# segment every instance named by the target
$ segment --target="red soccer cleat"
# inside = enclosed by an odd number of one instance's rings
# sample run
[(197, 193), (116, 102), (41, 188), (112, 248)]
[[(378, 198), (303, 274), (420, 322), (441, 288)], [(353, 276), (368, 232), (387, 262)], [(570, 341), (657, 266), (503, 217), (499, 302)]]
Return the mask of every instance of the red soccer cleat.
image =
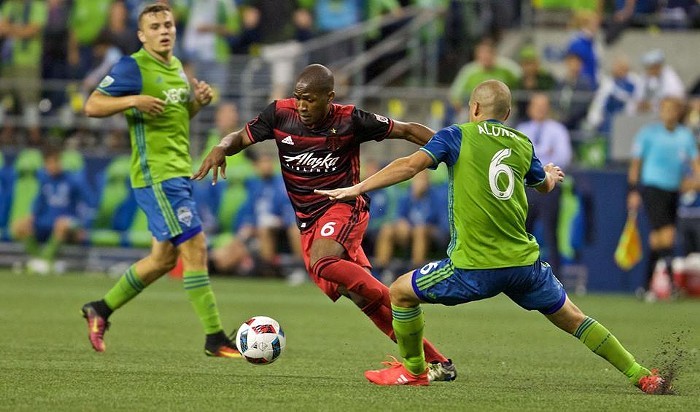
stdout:
[(89, 340), (94, 350), (98, 352), (104, 352), (106, 348), (104, 341), (104, 334), (111, 324), (106, 319), (99, 315), (93, 306), (89, 302), (82, 307), (81, 311), (88, 324)]
[(242, 358), (242, 356), (238, 350), (232, 343), (225, 343), (214, 349), (205, 347), (205, 354), (211, 357), (234, 358)]
[(659, 376), (658, 369), (651, 369), (651, 374), (641, 377), (636, 385), (639, 389), (648, 394), (660, 394), (664, 391), (664, 387), (665, 381), (663, 377)]
[(381, 362), (388, 367), (380, 370), (370, 370), (365, 372), (364, 375), (369, 381), (375, 384), (385, 386), (401, 385), (418, 386), (429, 386), (428, 371), (427, 367), (424, 372), (418, 375), (415, 375), (406, 369), (404, 365), (392, 356), (390, 361)]

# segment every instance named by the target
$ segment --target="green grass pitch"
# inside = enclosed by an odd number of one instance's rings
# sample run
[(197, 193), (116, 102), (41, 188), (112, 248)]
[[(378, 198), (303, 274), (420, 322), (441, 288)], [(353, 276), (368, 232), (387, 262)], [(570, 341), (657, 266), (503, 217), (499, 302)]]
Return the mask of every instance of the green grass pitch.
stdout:
[(89, 345), (85, 323), (78, 311), (84, 302), (102, 296), (115, 281), (101, 275), (29, 276), (0, 272), (0, 410), (29, 411), (181, 410), (186, 411), (254, 410), (261, 411), (357, 411), (498, 410), (555, 411), (700, 410), (700, 374), (697, 361), (700, 344), (700, 300), (644, 304), (629, 296), (597, 295), (573, 298), (586, 313), (604, 323), (643, 364), (653, 366), (675, 362), (681, 367), (674, 385), (676, 395), (647, 396), (628, 384), (624, 377), (571, 336), (562, 333), (537, 313), (523, 311), (503, 297), (452, 308), (425, 305), (427, 336), (447, 355), (455, 360), (460, 376), (455, 382), (440, 382), (427, 387), (377, 387), (365, 381), (362, 371), (378, 367), (387, 354), (399, 355), (396, 347), (347, 300), (333, 304), (310, 283), (292, 288), (282, 282), (213, 278), (213, 283), (226, 329), (231, 330), (252, 315), (267, 315), (279, 320), (287, 334), (287, 348), (278, 361), (268, 366), (254, 366), (242, 360), (214, 359), (203, 356), (203, 334), (179, 281), (163, 278), (112, 317), (112, 327), (106, 336), (107, 353), (94, 353)]

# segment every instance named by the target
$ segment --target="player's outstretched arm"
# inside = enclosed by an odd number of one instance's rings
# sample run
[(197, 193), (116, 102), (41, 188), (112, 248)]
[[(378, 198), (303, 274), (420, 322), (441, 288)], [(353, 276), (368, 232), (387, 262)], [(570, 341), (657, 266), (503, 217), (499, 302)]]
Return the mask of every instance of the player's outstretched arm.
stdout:
[(563, 182), (565, 174), (560, 167), (555, 165), (553, 163), (549, 163), (543, 167), (546, 173), (546, 177), (544, 182), (540, 185), (535, 189), (542, 193), (547, 193), (553, 190), (557, 183)]
[(165, 105), (164, 101), (155, 97), (146, 95), (130, 95), (117, 97), (107, 95), (95, 90), (86, 101), (84, 109), (85, 114), (90, 117), (107, 117), (124, 111), (133, 108), (137, 109), (144, 113), (151, 115), (158, 115), (163, 112)]
[(409, 179), (433, 164), (433, 159), (423, 151), (418, 151), (409, 156), (397, 159), (373, 175), (361, 182), (351, 187), (325, 190), (315, 190), (314, 192), (321, 195), (327, 196), (332, 200), (339, 200), (356, 197), (364, 193), (389, 186)]
[(213, 170), (213, 179), (212, 184), (216, 184), (220, 172), (222, 178), (226, 179), (226, 164), (225, 157), (233, 155), (254, 143), (249, 137), (245, 129), (241, 129), (224, 137), (217, 146), (213, 147), (202, 163), (198, 171), (190, 177), (194, 180), (201, 180), (208, 174), (210, 170)]
[(394, 121), (394, 126), (388, 138), (399, 139), (404, 139), (421, 146), (425, 145), (436, 132), (426, 126), (419, 123)]

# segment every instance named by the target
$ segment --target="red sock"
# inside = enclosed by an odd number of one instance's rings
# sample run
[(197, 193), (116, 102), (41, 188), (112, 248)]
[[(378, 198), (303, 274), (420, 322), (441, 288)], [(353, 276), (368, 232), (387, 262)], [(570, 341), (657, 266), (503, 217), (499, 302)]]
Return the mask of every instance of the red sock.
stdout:
[[(349, 290), (371, 301), (362, 310), (382, 332), (395, 342), (395, 337), (392, 324), (392, 315), (388, 288), (360, 266), (352, 262), (335, 257), (326, 257), (317, 261), (311, 270), (318, 271), (320, 277), (345, 286)], [(424, 337), (423, 342), (426, 361), (431, 362), (437, 361), (444, 362), (448, 360)]]

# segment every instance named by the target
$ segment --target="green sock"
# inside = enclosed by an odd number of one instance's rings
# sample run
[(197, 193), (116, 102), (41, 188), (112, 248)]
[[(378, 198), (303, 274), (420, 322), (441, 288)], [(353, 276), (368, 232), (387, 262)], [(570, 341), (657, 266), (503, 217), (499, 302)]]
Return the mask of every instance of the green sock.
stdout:
[(24, 242), (25, 250), (27, 251), (28, 255), (33, 256), (35, 257), (39, 255), (39, 250), (40, 248), (37, 240), (35, 236), (31, 235), (26, 238)]
[(44, 247), (41, 253), (41, 258), (42, 258), (48, 261), (53, 261), (61, 245), (61, 243), (56, 237), (52, 235), (47, 242)]
[(634, 358), (606, 328), (595, 320), (589, 317), (587, 317), (573, 334), (596, 354), (602, 357), (627, 376), (630, 381), (634, 384), (643, 376), (648, 375), (649, 371), (637, 363)]
[(223, 330), (214, 294), (210, 285), (209, 276), (206, 271), (185, 271), (183, 275), (183, 283), (193, 307), (203, 326), (206, 334), (211, 334)]
[(132, 265), (104, 297), (104, 301), (110, 309), (115, 310), (122, 306), (139, 294), (145, 287), (141, 280), (137, 277), (134, 265)]
[(399, 307), (392, 304), (393, 328), (399, 348), (400, 355), (404, 358), (404, 366), (412, 373), (417, 375), (425, 372), (426, 366), (423, 344), (424, 318), (422, 309), (418, 306), (407, 308)]

